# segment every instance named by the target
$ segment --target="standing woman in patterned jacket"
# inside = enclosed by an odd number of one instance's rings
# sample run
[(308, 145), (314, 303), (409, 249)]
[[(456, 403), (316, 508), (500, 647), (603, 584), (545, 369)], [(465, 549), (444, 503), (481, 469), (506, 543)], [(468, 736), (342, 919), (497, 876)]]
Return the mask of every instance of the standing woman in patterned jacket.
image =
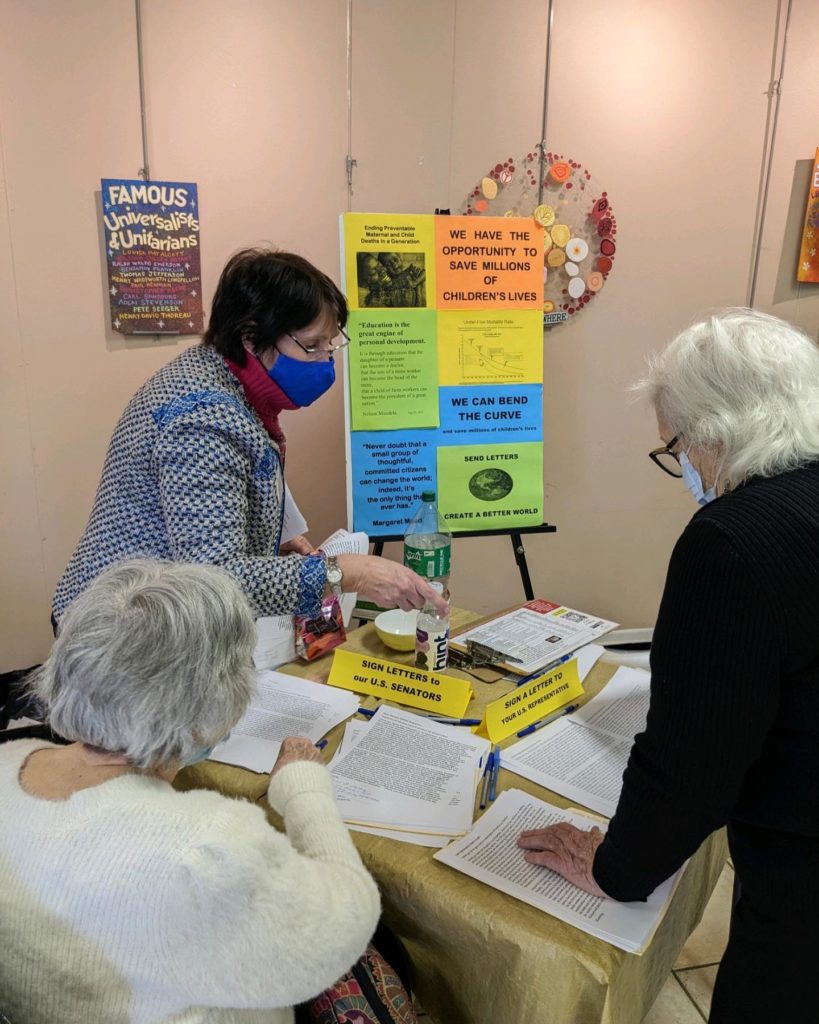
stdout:
[[(52, 608), (55, 629), (68, 604), (109, 565), (134, 556), (219, 565), (239, 581), (256, 615), (317, 614), (327, 581), (328, 562), (303, 536), (280, 545), (284, 500), (285, 440), (278, 414), (312, 405), (335, 380), (334, 352), (350, 343), (344, 329), (348, 315), (345, 298), (330, 279), (301, 256), (265, 249), (246, 249), (235, 254), (225, 266), (216, 289), (209, 325), (201, 344), (187, 349), (148, 380), (131, 399), (113, 433), (88, 524), (57, 588)], [(387, 607), (414, 608), (442, 600), (422, 578), (396, 562), (369, 555), (340, 555), (333, 568), (343, 590), (356, 592)]]

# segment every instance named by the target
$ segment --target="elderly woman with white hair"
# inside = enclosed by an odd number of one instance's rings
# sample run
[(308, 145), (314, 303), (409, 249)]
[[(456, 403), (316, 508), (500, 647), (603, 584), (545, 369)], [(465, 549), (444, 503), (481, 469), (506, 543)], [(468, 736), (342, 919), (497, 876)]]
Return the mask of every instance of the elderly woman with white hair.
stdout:
[(261, 808), (208, 791), (176, 792), (170, 785), (180, 767), (203, 758), (242, 716), (253, 690), (254, 621), (240, 587), (222, 570), (204, 566), (134, 561), (106, 570), (71, 604), (62, 621), (60, 633), (35, 685), (48, 706), (53, 730), (73, 742), (66, 747), (25, 739), (0, 745), (0, 945), (0, 1007), (14, 1022), (106, 1024), (182, 1022), (292, 1022), (294, 1005), (323, 991), (360, 957), (378, 921), (378, 889), (362, 864), (336, 809), (329, 776), (310, 740), (286, 739), (271, 776), (267, 798), (284, 819), (286, 837), (270, 827)]
[(729, 941), (717, 977), (710, 1019), (713, 1024), (808, 1020), (818, 1017), (814, 977), (819, 927), (819, 349), (807, 336), (779, 319), (742, 308), (714, 316), (684, 331), (651, 363), (647, 379), (637, 387), (649, 396), (657, 415), (661, 445), (649, 454), (671, 476), (682, 477), (699, 506), (672, 553), (651, 652), (651, 700), (646, 729), (635, 738), (616, 812), (606, 834), (563, 826), (521, 834), (519, 842), (528, 861), (552, 868), (585, 890), (623, 901), (642, 900), (686, 861), (712, 831), (726, 825), (738, 883)]

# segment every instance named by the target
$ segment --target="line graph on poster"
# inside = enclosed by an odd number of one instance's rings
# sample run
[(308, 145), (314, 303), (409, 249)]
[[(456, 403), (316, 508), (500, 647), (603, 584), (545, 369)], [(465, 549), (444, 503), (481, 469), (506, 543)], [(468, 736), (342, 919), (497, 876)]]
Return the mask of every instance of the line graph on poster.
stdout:
[(539, 144), (520, 159), (509, 158), (491, 167), (470, 192), (461, 205), (460, 214), (479, 216), (533, 217), (545, 230), (543, 281), (543, 328), (566, 322), (579, 313), (601, 292), (609, 277), (615, 260), (617, 223), (608, 194), (582, 164)]

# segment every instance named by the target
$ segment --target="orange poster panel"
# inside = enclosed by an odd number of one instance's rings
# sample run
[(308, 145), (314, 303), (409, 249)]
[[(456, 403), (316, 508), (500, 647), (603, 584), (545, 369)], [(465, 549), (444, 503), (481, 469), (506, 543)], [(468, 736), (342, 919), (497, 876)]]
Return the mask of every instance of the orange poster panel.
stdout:
[(437, 309), (473, 309), (491, 307), (495, 309), (540, 309), (542, 305), (544, 277), (544, 229), (533, 218), (450, 216), (439, 216), (435, 218), (436, 238)]
[(807, 206), (798, 267), (797, 280), (801, 282), (819, 282), (819, 149), (817, 147), (808, 194)]

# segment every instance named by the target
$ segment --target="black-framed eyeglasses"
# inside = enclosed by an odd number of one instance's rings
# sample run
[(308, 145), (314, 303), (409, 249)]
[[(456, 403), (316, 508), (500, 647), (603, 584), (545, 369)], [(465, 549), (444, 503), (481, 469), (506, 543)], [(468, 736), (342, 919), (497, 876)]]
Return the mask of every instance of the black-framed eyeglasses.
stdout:
[(341, 343), (331, 344), (326, 347), (321, 347), (317, 345), (311, 346), (306, 345), (290, 332), (286, 332), (286, 335), (297, 344), (302, 351), (309, 355), (315, 355), (332, 354), (336, 351), (346, 347), (350, 344), (351, 339), (343, 328), (339, 327), (339, 335), (344, 339)]
[(679, 464), (679, 456), (672, 450), (678, 443), (680, 439), (678, 434), (665, 445), (657, 448), (649, 452), (649, 458), (662, 470), (673, 477), (677, 478), (681, 478), (683, 474)]

